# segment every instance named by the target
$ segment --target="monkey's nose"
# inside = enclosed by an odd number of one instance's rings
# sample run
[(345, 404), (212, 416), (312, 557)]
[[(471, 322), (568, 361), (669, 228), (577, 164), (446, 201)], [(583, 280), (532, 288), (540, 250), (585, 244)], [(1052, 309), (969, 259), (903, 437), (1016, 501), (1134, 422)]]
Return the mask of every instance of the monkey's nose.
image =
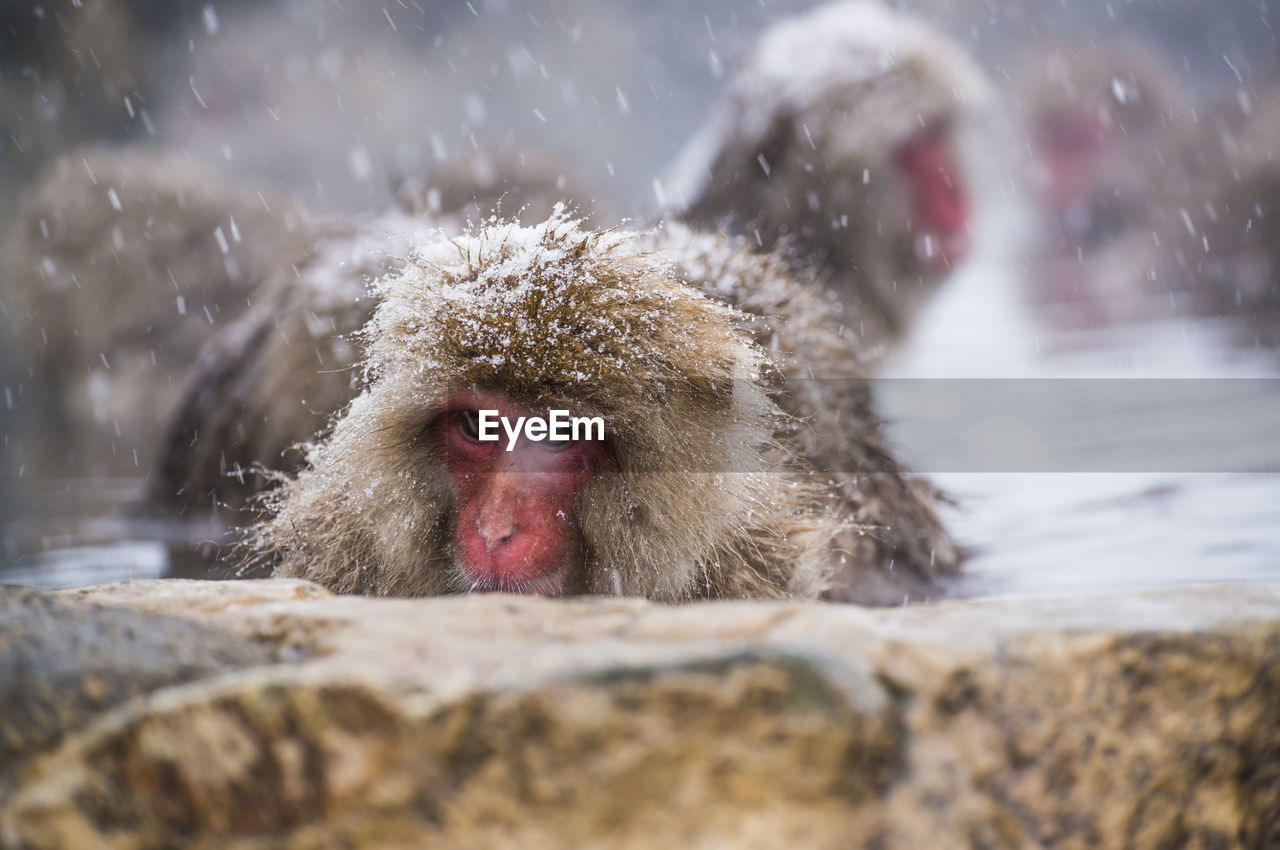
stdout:
[(476, 528), (485, 546), (486, 550), (491, 552), (510, 541), (515, 537), (519, 530), (519, 524), (512, 517), (486, 517), (482, 515), (476, 522)]

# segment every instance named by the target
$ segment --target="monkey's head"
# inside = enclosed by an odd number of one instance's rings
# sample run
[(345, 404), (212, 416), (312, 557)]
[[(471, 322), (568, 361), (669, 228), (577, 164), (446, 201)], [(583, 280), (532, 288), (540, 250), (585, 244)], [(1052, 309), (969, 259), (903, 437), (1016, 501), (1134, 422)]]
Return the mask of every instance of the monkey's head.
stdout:
[(675, 180), (688, 218), (753, 234), (769, 247), (783, 238), (853, 282), (865, 300), (884, 310), (891, 327), (905, 319), (904, 298), (910, 290), (929, 290), (970, 248), (972, 190), (959, 147), (964, 126), (991, 95), (985, 77), (959, 46), (919, 21), (870, 2), (837, 3), (774, 26), (763, 35), (732, 82), (719, 110), (683, 154)]
[[(659, 257), (636, 252), (624, 234), (589, 232), (559, 213), (535, 228), (492, 222), (475, 234), (421, 246), (402, 272), (380, 283), (382, 300), (363, 333), (367, 353), (366, 388), (337, 422), (329, 439), (310, 448), (308, 468), (267, 497), (274, 516), (252, 532), (251, 544), (283, 573), (313, 578), (339, 591), (408, 595), (489, 590), (544, 594), (583, 593), (640, 595), (672, 600), (707, 595), (783, 595), (815, 592), (820, 579), (816, 553), (825, 523), (807, 486), (779, 486), (779, 473), (794, 467), (794, 459), (777, 438), (786, 421), (768, 396), (769, 365), (744, 332), (738, 314), (678, 280)], [(533, 419), (579, 420), (562, 434), (520, 425)], [(802, 565), (782, 575), (771, 565), (782, 562)]]

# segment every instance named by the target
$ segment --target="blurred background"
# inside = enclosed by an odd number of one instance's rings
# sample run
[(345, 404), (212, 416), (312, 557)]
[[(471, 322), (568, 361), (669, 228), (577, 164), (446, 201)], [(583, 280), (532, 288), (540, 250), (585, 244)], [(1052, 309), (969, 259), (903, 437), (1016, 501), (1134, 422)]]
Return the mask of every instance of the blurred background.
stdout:
[[(653, 181), (667, 166), (719, 94), (736, 60), (767, 24), (821, 4), (796, 0), (745, 3), (620, 0), (392, 2), (136, 0), (6, 0), (0, 7), (3, 116), (0, 157), (6, 199), (21, 191), (44, 161), (73, 145), (104, 139), (178, 145), (193, 158), (219, 165), (227, 172), (277, 180), (321, 210), (381, 209), (394, 178), (423, 170), (452, 152), (474, 145), (537, 145), (566, 154), (592, 183), (632, 209), (652, 205)], [(1271, 2), (1241, 0), (1209, 6), (1189, 0), (1085, 0), (1081, 3), (921, 0), (893, 4), (930, 22), (965, 46), (1011, 96), (1029, 58), (1051, 45), (1070, 45), (1086, 54), (1127, 40), (1158, 52), (1187, 94), (1206, 104), (1268, 87), (1277, 72)]]
[[(1171, 0), (921, 0), (892, 4), (933, 25), (968, 50), (992, 80), (998, 95), (970, 146), (978, 220), (973, 249), (882, 369), (879, 396), (908, 462), (929, 473), (956, 498), (947, 522), (972, 555), (961, 593), (1019, 593), (1242, 579), (1280, 582), (1280, 467), (1276, 332), (1280, 325), (1280, 167), (1280, 60), (1272, 2)], [(683, 0), (346, 0), (164, 0), (0, 0), (0, 226), (54, 158), (85, 145), (108, 143), (176, 151), (231, 185), (262, 186), (302, 201), (314, 215), (377, 213), (389, 207), (397, 185), (471, 150), (541, 150), (569, 163), (599, 208), (648, 224), (661, 214), (673, 161), (713, 106), (747, 50), (767, 26), (820, 4), (795, 0), (687, 2)], [(56, 587), (173, 572), (165, 531), (133, 509), (147, 475), (36, 477), (27, 461), (42, 429), (20, 424), (21, 397), (39, 391), (13, 325), (0, 337), (0, 412), (4, 412), (1, 581)], [(918, 428), (921, 379), (1114, 379), (1188, 380), (1188, 391), (1137, 411), (1121, 399), (1087, 412), (1020, 469), (997, 468), (940, 443), (948, 427)], [(1214, 463), (1125, 464), (1123, 459), (1153, 422), (1191, 423), (1190, 442), (1213, 442), (1224, 420), (1248, 422), (1229, 438), (1242, 451)], [(1202, 381), (1252, 380), (1249, 393), (1205, 393)], [(10, 292), (0, 288), (0, 317), (11, 323)]]

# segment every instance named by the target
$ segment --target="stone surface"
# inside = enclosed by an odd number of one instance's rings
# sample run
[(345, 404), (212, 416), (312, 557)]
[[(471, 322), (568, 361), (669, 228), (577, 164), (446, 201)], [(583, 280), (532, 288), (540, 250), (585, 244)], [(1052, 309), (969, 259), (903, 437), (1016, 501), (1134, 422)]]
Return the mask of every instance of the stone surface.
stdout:
[(128, 610), (26, 589), (0, 586), (0, 727), (0, 791), (8, 768), (25, 753), (53, 745), (67, 730), (127, 699), (165, 686), (211, 676), (227, 669), (260, 665), (273, 660), (273, 654), (264, 644), (207, 624), (149, 611)]
[(878, 611), (822, 604), (716, 603), (669, 607), (622, 599), (547, 600), (492, 596), (402, 600), (332, 597), (301, 582), (159, 582), (81, 589), (39, 599), (130, 612), (144, 633), (153, 615), (233, 637), (268, 653), (256, 666), (159, 686), (71, 729), (61, 740), (35, 738), (18, 752), (40, 752), (13, 767), (14, 792), (0, 798), (0, 847), (552, 847), (1193, 848), (1280, 847), (1280, 589), (1226, 585), (1096, 597), (956, 602)]

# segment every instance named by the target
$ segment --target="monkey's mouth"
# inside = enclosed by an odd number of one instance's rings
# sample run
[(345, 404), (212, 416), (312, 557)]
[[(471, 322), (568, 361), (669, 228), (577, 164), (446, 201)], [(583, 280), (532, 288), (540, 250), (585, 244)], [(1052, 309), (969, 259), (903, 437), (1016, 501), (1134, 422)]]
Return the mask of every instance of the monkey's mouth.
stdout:
[(553, 571), (542, 575), (526, 578), (515, 578), (498, 573), (473, 571), (464, 565), (459, 565), (456, 574), (455, 588), (464, 593), (505, 593), (551, 597), (564, 595), (564, 588), (570, 572), (568, 561)]

